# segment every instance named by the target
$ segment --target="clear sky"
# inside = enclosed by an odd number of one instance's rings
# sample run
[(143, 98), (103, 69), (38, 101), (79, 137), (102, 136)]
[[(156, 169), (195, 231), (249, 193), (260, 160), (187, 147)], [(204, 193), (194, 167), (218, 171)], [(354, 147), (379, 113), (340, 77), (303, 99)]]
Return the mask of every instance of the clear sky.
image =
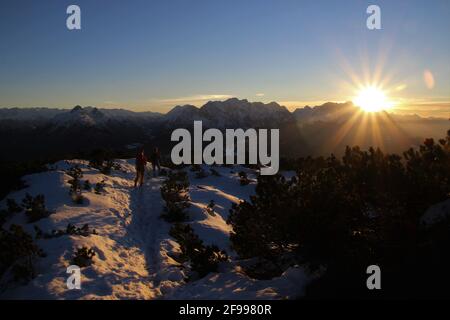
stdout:
[[(0, 8), (0, 107), (22, 107), (39, 106), (68, 108), (77, 104), (104, 107), (123, 107), (136, 110), (168, 111), (173, 105), (188, 103), (200, 105), (209, 100), (218, 100), (233, 96), (254, 101), (275, 101), (291, 107), (331, 100), (338, 101), (351, 100), (356, 86), (373, 82), (381, 83), (390, 96), (401, 102), (397, 108), (431, 111), (450, 114), (450, 0), (398, 0), (381, 1), (345, 0), (328, 1), (318, 0), (147, 0), (1, 0)], [(82, 30), (70, 31), (66, 28), (66, 9), (72, 3), (81, 7)], [(367, 30), (366, 25), (366, 7), (374, 3), (381, 7), (382, 30)]]

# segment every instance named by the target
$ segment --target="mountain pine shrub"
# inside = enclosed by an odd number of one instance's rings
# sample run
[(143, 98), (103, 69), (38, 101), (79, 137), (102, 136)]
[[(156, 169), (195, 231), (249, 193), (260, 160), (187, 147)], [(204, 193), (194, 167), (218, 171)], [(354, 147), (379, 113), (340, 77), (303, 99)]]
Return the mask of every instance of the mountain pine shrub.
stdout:
[(161, 194), (162, 198), (165, 202), (164, 212), (160, 216), (169, 222), (182, 222), (187, 220), (188, 216), (185, 210), (190, 207), (188, 189), (189, 185), (189, 181), (186, 172), (182, 171), (177, 172), (169, 172), (168, 177), (163, 183), (161, 187)]
[(79, 266), (81, 268), (90, 266), (93, 262), (93, 258), (96, 254), (93, 248), (89, 248), (89, 249), (85, 246), (81, 247), (76, 250), (70, 264)]
[(66, 174), (70, 176), (74, 179), (80, 180), (83, 176), (83, 174), (81, 168), (80, 169), (79, 165), (75, 165), (73, 166), (67, 170), (66, 169)]
[(102, 194), (103, 191), (104, 193), (104, 189), (106, 185), (104, 180), (103, 180), (100, 182), (96, 183), (94, 190), (96, 194)]
[(71, 197), (72, 201), (76, 204), (83, 204), (84, 200), (84, 198), (82, 195), (82, 189), (80, 181), (79, 182), (78, 178), (74, 178), (68, 181), (68, 182), (70, 185), (70, 189), (69, 194)]
[(240, 184), (241, 186), (245, 186), (249, 184), (251, 181), (248, 177), (246, 172), (242, 171), (241, 170), (238, 174), (240, 178)]
[(110, 159), (104, 161), (100, 167), (99, 169), (101, 173), (106, 175), (110, 175), (115, 165), (114, 161)]
[(80, 179), (83, 175), (82, 171), (78, 165), (74, 165), (66, 171), (66, 174), (73, 178), (68, 181), (70, 188), (69, 194), (71, 197), (72, 201), (76, 204), (82, 204), (84, 200), (84, 199), (82, 195), (82, 189)]
[(181, 251), (181, 255), (180, 259), (183, 261), (189, 261), (192, 270), (201, 278), (212, 272), (216, 272), (220, 262), (227, 261), (228, 257), (226, 253), (214, 245), (205, 246), (189, 224), (185, 224), (177, 223), (171, 227), (169, 234), (179, 243)]
[[(341, 160), (335, 157), (301, 158), (296, 161), (296, 176), (288, 180), (280, 175), (258, 177), (255, 195), (248, 200), (232, 206), (228, 222), (233, 228), (230, 238), (234, 249), (241, 257), (267, 261), (278, 268), (279, 275), (291, 265), (302, 264), (314, 270), (321, 266), (326, 268), (325, 274), (309, 286), (307, 294), (311, 297), (370, 297), (380, 295), (387, 297), (414, 297), (425, 296), (431, 292), (445, 294), (445, 286), (440, 284), (450, 280), (447, 270), (450, 266), (449, 255), (444, 253), (449, 246), (448, 230), (450, 218), (432, 227), (424, 228), (419, 221), (429, 206), (449, 199), (450, 181), (450, 130), (447, 137), (436, 142), (429, 138), (417, 149), (410, 149), (401, 156), (393, 154), (385, 154), (378, 149), (363, 151), (358, 147), (347, 147)], [(373, 264), (381, 265), (385, 285), (382, 292), (369, 292), (366, 287), (366, 267)]]
[(84, 184), (83, 185), (83, 189), (86, 191), (91, 191), (92, 187), (89, 181), (90, 180), (85, 180)]
[(38, 226), (34, 225), (35, 233), (35, 238), (38, 239), (49, 239), (56, 238), (60, 237), (64, 235), (78, 235), (86, 237), (92, 234), (97, 235), (98, 234), (96, 230), (97, 229), (91, 229), (88, 224), (84, 224), (81, 228), (69, 223), (66, 228), (67, 229), (59, 230), (54, 230), (50, 233), (45, 232), (41, 230)]
[(212, 216), (215, 216), (215, 212), (214, 209), (216, 205), (214, 201), (215, 200), (211, 200), (210, 202), (205, 209), (206, 213)]
[(32, 237), (24, 231), (22, 227), (17, 225), (11, 225), (9, 229), (10, 230), (0, 229), (0, 278), (6, 281), (10, 280), (19, 281), (25, 283), (34, 278), (36, 274), (34, 265), (37, 258), (45, 256), (43, 252), (34, 242)]
[(24, 209), (29, 222), (32, 223), (47, 217), (52, 213), (46, 209), (45, 203), (45, 199), (44, 195), (40, 194), (34, 197), (27, 193), (25, 197), (22, 201), (22, 206)]

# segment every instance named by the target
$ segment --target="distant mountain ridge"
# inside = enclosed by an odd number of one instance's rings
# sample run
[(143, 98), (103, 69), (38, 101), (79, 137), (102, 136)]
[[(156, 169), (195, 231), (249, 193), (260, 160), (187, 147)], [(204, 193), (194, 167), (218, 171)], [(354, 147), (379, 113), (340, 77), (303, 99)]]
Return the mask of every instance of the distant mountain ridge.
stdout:
[(98, 121), (102, 122), (106, 120), (145, 119), (155, 119), (161, 117), (162, 113), (152, 112), (137, 112), (124, 109), (106, 109), (89, 106), (83, 107), (78, 105), (71, 109), (53, 108), (38, 107), (34, 108), (0, 108), (0, 120), (16, 120), (31, 121), (36, 120), (41, 121), (66, 122), (75, 124), (76, 120), (80, 120), (81, 124), (91, 125)]
[(162, 117), (162, 120), (169, 124), (192, 125), (193, 120), (202, 120), (206, 126), (221, 128), (248, 127), (271, 127), (275, 124), (279, 124), (283, 122), (293, 120), (292, 115), (285, 107), (273, 102), (267, 104), (260, 102), (250, 102), (246, 99), (240, 100), (236, 98), (232, 98), (224, 101), (210, 101), (199, 108), (192, 105), (177, 106)]
[(159, 121), (167, 126), (181, 126), (192, 125), (193, 120), (202, 120), (206, 126), (222, 128), (231, 127), (272, 126), (281, 122), (293, 120), (292, 115), (285, 107), (273, 102), (267, 104), (260, 102), (250, 102), (246, 99), (240, 100), (236, 98), (232, 98), (224, 101), (210, 101), (199, 108), (192, 105), (180, 105), (173, 108), (166, 114), (150, 112), (136, 112), (123, 109), (103, 109), (89, 106), (84, 107), (77, 105), (72, 110), (62, 109), (30, 108), (22, 108), (0, 109), (0, 120), (26, 120), (31, 121), (35, 120), (46, 121), (59, 126), (86, 126), (90, 127), (98, 125), (102, 126), (112, 121), (131, 121), (146, 120)]
[(328, 121), (333, 120), (339, 117), (352, 114), (359, 111), (359, 107), (355, 106), (352, 102), (338, 103), (328, 102), (318, 106), (313, 107), (307, 106), (303, 108), (298, 108), (293, 111), (293, 114), (296, 120), (302, 123), (305, 123), (317, 121)]
[(176, 128), (192, 129), (194, 120), (202, 120), (204, 128), (257, 128), (280, 129), (280, 152), (282, 156), (294, 157), (310, 155), (325, 155), (332, 152), (338, 154), (344, 150), (346, 145), (358, 145), (365, 150), (371, 146), (380, 147), (387, 152), (401, 152), (412, 146), (418, 145), (426, 137), (442, 138), (450, 126), (448, 119), (432, 118), (423, 118), (417, 115), (407, 116), (384, 112), (368, 114), (350, 102), (340, 103), (329, 102), (318, 106), (298, 108), (291, 112), (285, 107), (275, 102), (265, 103), (233, 98), (223, 101), (210, 101), (199, 107), (191, 105), (181, 105), (175, 107), (165, 114), (150, 112), (136, 112), (123, 109), (107, 109), (77, 106), (70, 110), (65, 109), (25, 108), (0, 109), (0, 147), (3, 151), (1, 159), (14, 159), (38, 155), (43, 157), (56, 154), (61, 155), (98, 148), (106, 148), (121, 149), (126, 146), (142, 143), (152, 146), (158, 146), (167, 153), (171, 148), (171, 132)]
[[(37, 107), (33, 108), (0, 108), (0, 120), (53, 120), (57, 122), (67, 122), (76, 123), (77, 119), (82, 124), (91, 125), (98, 122), (113, 120), (145, 119), (158, 120), (171, 124), (188, 123), (194, 120), (202, 120), (209, 124), (219, 126), (235, 126), (241, 124), (245, 125), (248, 121), (267, 122), (291, 120), (292, 115), (299, 123), (306, 123), (318, 121), (330, 121), (342, 116), (352, 114), (360, 109), (351, 102), (338, 103), (334, 102), (327, 102), (322, 105), (299, 107), (291, 112), (286, 107), (274, 102), (267, 103), (259, 102), (250, 102), (246, 99), (231, 98), (223, 101), (209, 101), (201, 107), (190, 105), (178, 105), (174, 107), (166, 114), (148, 111), (144, 112), (138, 112), (120, 108), (115, 109), (101, 108), (89, 106), (83, 107), (78, 105), (71, 109)], [(428, 119), (415, 115), (403, 115), (392, 113), (398, 119), (413, 120)]]

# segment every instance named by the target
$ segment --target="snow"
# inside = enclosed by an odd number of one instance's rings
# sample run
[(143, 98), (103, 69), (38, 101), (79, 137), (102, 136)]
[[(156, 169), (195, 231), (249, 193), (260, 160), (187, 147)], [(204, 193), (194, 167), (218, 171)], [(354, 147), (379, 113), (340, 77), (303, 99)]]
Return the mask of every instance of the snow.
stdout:
[(301, 268), (292, 267), (285, 271), (280, 277), (269, 280), (255, 280), (248, 277), (244, 274), (238, 266), (225, 272), (215, 273), (209, 275), (197, 281), (189, 283), (181, 290), (176, 291), (165, 298), (186, 300), (195, 299), (209, 300), (224, 299), (253, 299), (294, 299), (300, 296), (305, 285), (309, 283), (312, 278)]
[(265, 124), (275, 121), (280, 122), (291, 119), (291, 114), (285, 107), (273, 102), (267, 104), (260, 102), (250, 102), (245, 99), (240, 100), (236, 98), (231, 98), (224, 101), (210, 101), (199, 108), (192, 105), (176, 106), (163, 117), (163, 120), (170, 124), (187, 125), (191, 125), (194, 120), (201, 120), (206, 127), (225, 128), (246, 128), (256, 123)]
[[(115, 160), (122, 167), (122, 171), (114, 170), (111, 175), (103, 175), (96, 169), (90, 167), (85, 160), (59, 161), (50, 167), (48, 171), (24, 177), (28, 187), (7, 196), (20, 203), (27, 192), (33, 196), (44, 193), (47, 209), (55, 213), (34, 223), (27, 223), (24, 213), (15, 214), (5, 225), (5, 228), (14, 223), (22, 225), (29, 234), (34, 235), (34, 224), (47, 233), (57, 229), (65, 229), (69, 223), (80, 227), (87, 223), (98, 232), (89, 236), (67, 235), (56, 238), (35, 240), (48, 256), (38, 259), (37, 266), (38, 276), (26, 285), (11, 285), (6, 288), (0, 288), (0, 298), (7, 299), (277, 299), (296, 298), (313, 277), (299, 267), (292, 267), (279, 277), (271, 280), (256, 280), (248, 277), (242, 271), (241, 262), (230, 246), (229, 235), (231, 228), (226, 222), (232, 204), (248, 198), (255, 192), (256, 174), (253, 170), (241, 167), (213, 167), (221, 176), (210, 175), (197, 180), (194, 172), (187, 170), (190, 183), (191, 206), (189, 210), (190, 224), (205, 244), (215, 244), (230, 255), (232, 261), (221, 264), (217, 273), (211, 273), (202, 279), (186, 282), (186, 269), (173, 258), (179, 251), (179, 245), (169, 235), (170, 224), (159, 218), (164, 204), (161, 198), (160, 187), (165, 178), (147, 175), (145, 185), (141, 188), (133, 188), (133, 181), (135, 173), (134, 160)], [(81, 290), (68, 290), (66, 284), (67, 275), (66, 270), (76, 249), (82, 246), (93, 247), (96, 253), (93, 264), (82, 269)], [(84, 204), (74, 205), (69, 195), (69, 177), (64, 171), (78, 163), (83, 172), (82, 183), (88, 179), (92, 186), (104, 180), (106, 186), (102, 194), (83, 190)], [(246, 171), (252, 182), (246, 186), (239, 185), (239, 171)], [(205, 209), (212, 199), (215, 203), (214, 215), (207, 214)], [(209, 173), (209, 167), (204, 165), (203, 170)], [(0, 208), (5, 207), (5, 199), (0, 204)]]

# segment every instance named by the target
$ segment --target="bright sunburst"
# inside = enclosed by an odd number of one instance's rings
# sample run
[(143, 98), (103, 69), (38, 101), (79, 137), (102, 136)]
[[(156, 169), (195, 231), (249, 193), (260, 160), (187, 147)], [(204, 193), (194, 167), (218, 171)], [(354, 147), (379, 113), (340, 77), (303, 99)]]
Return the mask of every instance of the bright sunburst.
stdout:
[(377, 112), (388, 109), (392, 107), (392, 103), (387, 98), (384, 92), (380, 89), (376, 87), (371, 86), (367, 87), (361, 89), (358, 94), (353, 100), (353, 103), (358, 106), (363, 110), (367, 112)]

